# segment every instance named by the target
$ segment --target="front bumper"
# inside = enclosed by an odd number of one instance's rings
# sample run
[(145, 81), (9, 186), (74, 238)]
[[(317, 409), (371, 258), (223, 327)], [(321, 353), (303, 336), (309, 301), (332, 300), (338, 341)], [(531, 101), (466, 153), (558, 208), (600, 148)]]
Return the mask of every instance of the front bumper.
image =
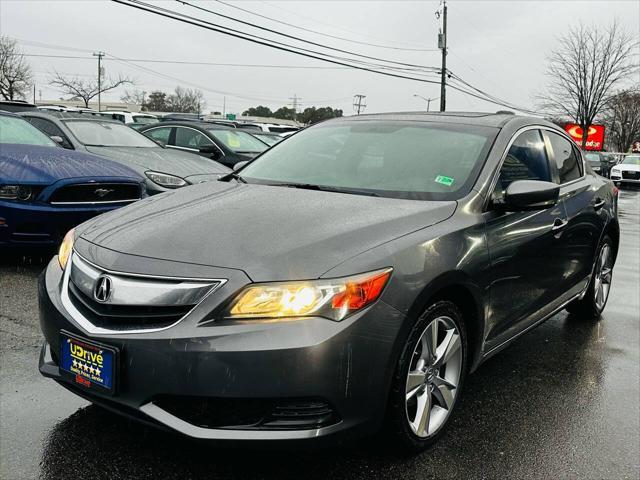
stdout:
[(624, 178), (624, 177), (621, 172), (612, 171), (610, 177), (611, 180), (615, 182), (634, 184), (640, 184), (640, 178), (636, 179), (630, 178)]
[[(42, 375), (55, 379), (76, 393), (123, 414), (177, 431), (190, 437), (212, 440), (236, 440), (277, 441), (331, 438), (372, 433), (382, 425), (389, 386), (398, 353), (398, 338), (405, 317), (381, 301), (341, 322), (317, 318), (275, 323), (209, 323), (199, 326), (197, 320), (186, 318), (176, 326), (159, 332), (110, 335), (92, 335), (80, 326), (63, 307), (60, 297), (62, 273), (55, 257), (39, 280), (40, 322), (45, 338), (39, 365)], [(118, 348), (120, 352), (117, 392), (111, 396), (75, 385), (61, 375), (58, 365), (61, 329)], [(331, 414), (315, 425), (304, 425), (294, 422), (235, 424), (243, 412), (230, 411), (228, 426), (218, 411), (216, 425), (199, 415), (168, 407), (167, 398), (184, 406), (194, 399), (194, 408), (200, 408), (204, 399), (213, 405), (234, 406), (241, 410), (246, 405), (266, 404), (282, 409), (281, 405), (322, 404), (330, 408)]]
[(38, 247), (57, 246), (66, 232), (72, 228), (98, 215), (126, 205), (126, 203), (112, 204), (102, 206), (62, 207), (47, 204), (10, 202), (0, 200), (0, 248), (5, 246), (24, 247)]

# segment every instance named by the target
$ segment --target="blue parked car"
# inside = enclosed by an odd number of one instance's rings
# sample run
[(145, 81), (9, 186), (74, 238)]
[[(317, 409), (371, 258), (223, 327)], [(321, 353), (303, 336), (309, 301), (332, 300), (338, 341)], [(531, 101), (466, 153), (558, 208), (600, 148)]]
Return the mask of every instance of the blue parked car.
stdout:
[(90, 154), (70, 151), (60, 147), (50, 138), (26, 121), (15, 114), (0, 111), (0, 253), (8, 247), (42, 247), (58, 245), (67, 230), (97, 215), (136, 201), (146, 195), (144, 181), (140, 175), (124, 165)]

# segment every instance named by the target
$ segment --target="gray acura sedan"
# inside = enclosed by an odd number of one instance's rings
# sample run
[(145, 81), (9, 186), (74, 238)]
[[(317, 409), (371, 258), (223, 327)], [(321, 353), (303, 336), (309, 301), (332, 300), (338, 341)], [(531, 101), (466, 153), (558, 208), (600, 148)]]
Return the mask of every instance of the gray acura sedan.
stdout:
[(505, 114), (459, 113), (433, 114), (401, 113), (335, 119), (307, 129), (275, 146), (238, 171), (215, 181), (155, 196), (89, 221), (69, 233), (40, 279), (41, 325), (45, 338), (39, 362), (40, 372), (75, 393), (114, 411), (197, 438), (217, 440), (297, 440), (364, 435), (383, 428), (409, 450), (419, 450), (436, 441), (451, 421), (467, 375), (522, 334), (564, 308), (585, 321), (599, 317), (607, 301), (619, 239), (616, 190), (610, 181), (595, 175), (570, 138), (560, 128), (540, 119)]

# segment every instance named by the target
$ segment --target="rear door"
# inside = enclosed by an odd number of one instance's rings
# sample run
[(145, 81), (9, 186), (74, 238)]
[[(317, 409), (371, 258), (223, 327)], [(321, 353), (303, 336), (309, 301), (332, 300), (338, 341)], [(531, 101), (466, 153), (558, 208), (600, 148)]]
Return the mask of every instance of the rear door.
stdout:
[(599, 189), (605, 185), (605, 181), (598, 176), (585, 172), (582, 156), (574, 143), (560, 134), (550, 130), (543, 131), (552, 162), (553, 181), (561, 185), (560, 195), (568, 222), (559, 243), (563, 251), (564, 274), (558, 280), (558, 286), (563, 291), (565, 301), (586, 288), (594, 261), (600, 236), (606, 221), (605, 197), (606, 193), (603, 187), (603, 193), (599, 193)]
[[(489, 276), (490, 303), (488, 317), (487, 345), (489, 349), (502, 343), (537, 320), (549, 305), (554, 305), (561, 293), (557, 287), (564, 273), (564, 255), (559, 247), (566, 219), (564, 208), (561, 202), (554, 206), (543, 210), (522, 212), (504, 212), (490, 207), (485, 215), (488, 247), (491, 261)], [(531, 128), (516, 135), (506, 153), (495, 184), (492, 200), (500, 200), (510, 183), (517, 180), (532, 180), (553, 181), (553, 175), (541, 129)]]

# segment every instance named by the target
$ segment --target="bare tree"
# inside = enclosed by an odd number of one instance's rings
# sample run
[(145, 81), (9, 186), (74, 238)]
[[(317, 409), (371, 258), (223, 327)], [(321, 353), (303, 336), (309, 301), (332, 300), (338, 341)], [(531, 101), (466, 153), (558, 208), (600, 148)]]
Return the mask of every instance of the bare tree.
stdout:
[(140, 105), (142, 110), (146, 109), (145, 108), (146, 92), (144, 91), (135, 89), (134, 91), (125, 90), (124, 94), (120, 98), (122, 102), (130, 104), (135, 104)]
[(119, 75), (117, 79), (102, 79), (101, 84), (99, 89), (97, 79), (93, 80), (84, 80), (77, 77), (66, 77), (56, 72), (49, 83), (53, 86), (59, 87), (63, 94), (70, 95), (74, 98), (82, 99), (86, 107), (88, 108), (90, 100), (100, 94), (112, 90), (123, 85), (133, 85), (134, 81), (130, 78)]
[(618, 92), (609, 102), (602, 116), (603, 122), (607, 128), (607, 136), (608, 142), (616, 151), (623, 152), (629, 150), (633, 142), (640, 140), (640, 87), (636, 87)]
[(17, 46), (16, 41), (6, 36), (0, 35), (0, 94), (4, 100), (13, 100), (19, 98), (25, 98), (32, 80), (31, 70), (22, 53)]
[(187, 89), (177, 86), (173, 94), (172, 94), (167, 97), (166, 102), (168, 109), (174, 112), (193, 113), (200, 113), (205, 108), (206, 104), (202, 91), (195, 89)]
[[(637, 39), (622, 29), (615, 20), (608, 28), (596, 27), (588, 28), (581, 24), (574, 28), (558, 40), (558, 48), (552, 52), (548, 60), (547, 76), (550, 78), (547, 90), (540, 98), (544, 107), (560, 114), (569, 115), (586, 132), (596, 116), (601, 113), (612, 97), (614, 88), (638, 72)], [(586, 147), (587, 136), (583, 134), (582, 149)]]

